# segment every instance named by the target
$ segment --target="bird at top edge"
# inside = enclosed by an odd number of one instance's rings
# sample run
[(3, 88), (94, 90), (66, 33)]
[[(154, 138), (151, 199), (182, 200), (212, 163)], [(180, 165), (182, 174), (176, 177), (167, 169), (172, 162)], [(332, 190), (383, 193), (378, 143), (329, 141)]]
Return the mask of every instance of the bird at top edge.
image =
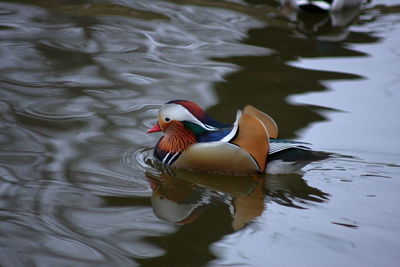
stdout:
[(308, 163), (325, 159), (329, 157), (328, 153), (310, 150), (307, 143), (278, 139), (278, 127), (274, 120), (268, 115), (250, 105), (246, 106), (242, 111), (238, 110), (234, 124), (221, 123), (208, 115), (196, 103), (186, 100), (172, 100), (162, 105), (159, 110), (158, 120), (152, 128), (148, 129), (147, 133), (163, 132), (164, 136), (160, 138), (154, 149), (154, 157), (164, 165), (184, 169), (220, 173), (238, 174), (261, 173), (278, 174), (297, 173)]
[(288, 4), (294, 8), (312, 12), (327, 11), (331, 11), (335, 12), (347, 9), (352, 8), (358, 7), (367, 2), (367, 0), (279, 0), (281, 4)]

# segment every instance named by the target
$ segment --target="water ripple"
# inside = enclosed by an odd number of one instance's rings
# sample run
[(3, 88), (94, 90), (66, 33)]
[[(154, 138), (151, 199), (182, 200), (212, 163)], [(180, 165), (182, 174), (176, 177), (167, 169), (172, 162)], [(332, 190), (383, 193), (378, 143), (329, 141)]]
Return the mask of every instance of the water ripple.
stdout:
[[(24, 107), (24, 112), (26, 115), (35, 117), (43, 119), (54, 120), (60, 120), (83, 119), (87, 119), (95, 116), (95, 112), (91, 111), (93, 108), (89, 106), (85, 105), (85, 102), (92, 102), (87, 98), (83, 97), (80, 99), (74, 99), (74, 102), (68, 99), (64, 99), (54, 98), (52, 99), (48, 98), (44, 100), (35, 102), (28, 105)], [(84, 109), (81, 107), (87, 107)]]
[[(350, 79), (350, 77), (297, 68), (286, 63), (306, 57), (332, 56), (326, 51), (334, 51), (334, 56), (352, 57), (365, 55), (347, 48), (351, 42), (368, 44), (378, 41), (359, 29), (365, 21), (358, 22), (359, 32), (350, 32), (350, 42), (336, 44), (307, 39), (292, 29), (294, 23), (279, 16), (275, 3), (255, 1), (166, 1), (150, 0), (80, 1), (26, 1), (0, 2), (0, 266), (115, 266), (206, 265), (209, 260), (217, 257), (223, 261), (224, 253), (212, 252), (210, 247), (220, 245), (230, 238), (235, 242), (225, 244), (228, 251), (250, 264), (252, 255), (280, 256), (271, 245), (286, 241), (281, 251), (304, 248), (298, 255), (314, 250), (326, 260), (323, 249), (332, 250), (342, 255), (353, 249), (350, 237), (369, 236), (371, 227), (382, 238), (374, 241), (378, 246), (396, 248), (396, 239), (389, 247), (388, 242), (398, 224), (398, 215), (389, 212), (397, 198), (399, 165), (340, 157), (309, 166), (304, 176), (263, 176), (258, 178), (224, 177), (174, 171), (181, 176), (175, 177), (169, 169), (159, 168), (152, 156), (152, 150), (160, 135), (146, 135), (146, 130), (156, 119), (159, 105), (168, 100), (180, 98), (191, 99), (210, 111), (228, 117), (231, 110), (249, 98), (261, 105), (271, 104), (285, 118), (311, 107), (299, 107), (285, 101), (288, 93), (327, 89), (321, 80)], [(205, 208), (180, 225), (157, 219), (153, 204), (156, 196), (169, 206)], [(294, 125), (286, 134), (294, 134), (299, 128), (323, 118), (314, 112), (308, 117), (301, 113), (283, 125)], [(378, 20), (382, 13), (367, 11), (364, 20)], [(360, 239), (355, 248), (374, 243), (367, 239)], [(238, 250), (230, 250), (231, 246), (238, 246)]]

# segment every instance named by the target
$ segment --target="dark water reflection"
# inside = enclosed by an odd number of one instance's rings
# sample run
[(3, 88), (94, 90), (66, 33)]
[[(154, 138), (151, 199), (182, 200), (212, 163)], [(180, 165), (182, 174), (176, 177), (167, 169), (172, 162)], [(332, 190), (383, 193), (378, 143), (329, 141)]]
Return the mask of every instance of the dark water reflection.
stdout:
[[(202, 265), (215, 258), (208, 245), (218, 240), (223, 236), (241, 229), (251, 223), (264, 212), (267, 212), (268, 202), (272, 201), (289, 207), (300, 208), (310, 202), (321, 202), (328, 199), (328, 194), (310, 186), (298, 175), (276, 176), (228, 176), (213, 174), (203, 174), (180, 170), (163, 170), (159, 173), (148, 173), (147, 177), (153, 190), (152, 197), (152, 205), (153, 211), (160, 219), (182, 225), (177, 231), (170, 235), (161, 237), (150, 237), (149, 241), (165, 249), (167, 253), (159, 257), (138, 261), (144, 266), (157, 266), (167, 263), (172, 266), (181, 265), (185, 266)], [(117, 203), (124, 200), (111, 199), (111, 202)]]
[(151, 173), (147, 175), (152, 188), (152, 205), (154, 213), (160, 218), (175, 223), (186, 224), (198, 219), (203, 211), (219, 202), (224, 203), (230, 209), (232, 220), (232, 229), (236, 231), (242, 228), (259, 216), (265, 209), (266, 198), (287, 206), (301, 208), (297, 203), (303, 201), (310, 201), (321, 202), (327, 199), (328, 194), (307, 185), (300, 175), (281, 175), (275, 176), (271, 175), (259, 176), (227, 176), (218, 174), (196, 173), (180, 170), (168, 170), (156, 175)]
[[(379, 127), (392, 129), (395, 134), (383, 133), (382, 150), (374, 150), (371, 142), (360, 148), (351, 145), (371, 135), (342, 125), (332, 114), (361, 113), (358, 109), (340, 109), (342, 101), (358, 107), (358, 99), (341, 99), (328, 105), (295, 102), (293, 96), (335, 92), (334, 83), (369, 81), (375, 86), (366, 87), (364, 97), (384, 108), (391, 108), (394, 112), (381, 115), (392, 117), (397, 111), (398, 88), (383, 91), (384, 98), (368, 98), (366, 94), (377, 91), (373, 75), (360, 71), (364, 66), (339, 64), (337, 69), (303, 67), (304, 59), (319, 60), (324, 64), (331, 59), (354, 60), (372, 56), (361, 48), (375, 46), (386, 51), (387, 31), (399, 32), (399, 3), (370, 4), (338, 26), (333, 19), (288, 13), (275, 1), (80, 1), (0, 1), (0, 266), (7, 266), (207, 266), (328, 265), (364, 266), (369, 264), (395, 266), (398, 261), (398, 201), (399, 153), (387, 153), (386, 148), (398, 148), (396, 123), (382, 119)], [(327, 123), (333, 133), (310, 141), (325, 150), (324, 143), (335, 143), (338, 133), (349, 132), (350, 140), (338, 140), (333, 150), (339, 154), (330, 160), (309, 165), (303, 175), (224, 176), (163, 169), (152, 161), (152, 149), (158, 136), (148, 136), (145, 131), (155, 118), (159, 104), (174, 98), (192, 99), (206, 108), (210, 114), (224, 121), (232, 121), (236, 110), (249, 102), (276, 118), (283, 138), (308, 138), (307, 130), (320, 123)], [(391, 62), (387, 72), (392, 74), (399, 63)], [(393, 49), (393, 57), (399, 57), (398, 49)], [(375, 117), (362, 114), (364, 120)]]

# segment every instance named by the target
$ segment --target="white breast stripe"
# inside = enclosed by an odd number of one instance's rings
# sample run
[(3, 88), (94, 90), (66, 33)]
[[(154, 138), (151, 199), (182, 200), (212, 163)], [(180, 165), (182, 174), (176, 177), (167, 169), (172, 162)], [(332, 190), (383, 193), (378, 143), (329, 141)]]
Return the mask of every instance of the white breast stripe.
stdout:
[(179, 155), (180, 155), (180, 152), (178, 152), (174, 154), (168, 162), (167, 165), (168, 165), (172, 164), (173, 160)]
[(168, 153), (166, 155), (163, 159), (162, 162), (163, 164), (168, 165), (172, 164), (175, 158), (180, 155), (180, 152), (178, 152), (174, 154)]
[(168, 158), (170, 154), (171, 153), (167, 153), (165, 157), (163, 159), (162, 163), (165, 164), (165, 162)]
[(237, 112), (236, 119), (234, 123), (234, 125), (230, 133), (220, 140), (222, 142), (228, 142), (232, 140), (235, 136), (238, 130), (238, 124), (240, 119), (242, 115), (242, 113), (239, 109)]

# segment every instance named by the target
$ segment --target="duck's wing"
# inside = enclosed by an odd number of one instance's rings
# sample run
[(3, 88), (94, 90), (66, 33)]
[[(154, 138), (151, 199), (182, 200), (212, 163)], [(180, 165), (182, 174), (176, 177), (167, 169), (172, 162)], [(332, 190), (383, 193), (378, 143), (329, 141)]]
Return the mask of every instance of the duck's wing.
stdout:
[(254, 159), (257, 162), (259, 171), (262, 172), (265, 170), (266, 164), (266, 160), (268, 155), (269, 147), (269, 138), (268, 133), (265, 126), (259, 119), (254, 116), (245, 113), (240, 117), (238, 124), (238, 130), (235, 137), (231, 141), (231, 143), (235, 144), (247, 151)]
[[(192, 146), (179, 157), (182, 158), (190, 158), (190, 160), (177, 160), (175, 165), (187, 168), (189, 164), (195, 166), (191, 169), (201, 169), (213, 168), (219, 171), (226, 171), (230, 172), (249, 171), (249, 164), (252, 171), (258, 171), (263, 172), (265, 169), (269, 146), (269, 139), (268, 132), (263, 122), (255, 116), (251, 114), (243, 114), (238, 110), (236, 121), (230, 129), (223, 129), (219, 131), (209, 132), (199, 138), (199, 141), (205, 143), (198, 143)], [(238, 157), (243, 158), (244, 165), (237, 161), (238, 166), (233, 166), (231, 159)], [(213, 151), (215, 157), (205, 150)], [(213, 149), (206, 145), (215, 142), (212, 146)], [(232, 144), (238, 147), (233, 149)], [(211, 165), (207, 168), (206, 162)], [(206, 155), (207, 159), (203, 158), (203, 155)], [(203, 163), (195, 163), (196, 160)], [(237, 167), (238, 171), (233, 169)], [(218, 148), (222, 151), (217, 151)]]
[(264, 125), (268, 132), (269, 137), (272, 138), (277, 138), (278, 134), (278, 127), (275, 121), (270, 116), (263, 112), (250, 105), (248, 105), (243, 109), (243, 114), (248, 114), (260, 120)]
[(270, 139), (270, 145), (269, 156), (268, 160), (271, 161), (279, 159), (289, 162), (308, 162), (323, 160), (329, 158), (333, 154), (328, 152), (318, 151), (313, 150), (308, 147), (308, 143), (275, 139)]
[(271, 155), (279, 152), (285, 150), (293, 148), (295, 149), (310, 150), (312, 150), (306, 145), (310, 145), (308, 143), (293, 141), (278, 139), (271, 139), (270, 142), (269, 150), (268, 154)]
[(271, 139), (270, 148), (267, 165), (266, 172), (272, 174), (276, 174), (295, 173), (300, 171), (302, 167), (312, 162), (323, 160), (328, 158), (332, 155), (330, 153), (319, 151), (314, 151), (307, 147), (307, 143), (291, 141), (283, 140), (277, 140)]

